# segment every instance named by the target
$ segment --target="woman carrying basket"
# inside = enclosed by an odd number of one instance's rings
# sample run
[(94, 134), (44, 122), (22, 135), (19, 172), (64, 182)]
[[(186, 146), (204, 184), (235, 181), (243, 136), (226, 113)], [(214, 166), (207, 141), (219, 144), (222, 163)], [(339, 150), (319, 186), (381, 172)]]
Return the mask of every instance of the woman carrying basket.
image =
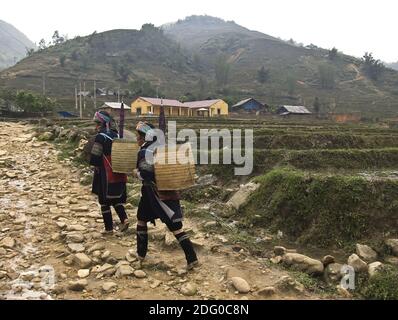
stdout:
[(113, 140), (119, 136), (116, 127), (115, 122), (111, 116), (106, 111), (100, 111), (95, 113), (94, 120), (98, 134), (96, 135), (94, 144), (91, 152), (90, 165), (95, 166), (93, 183), (92, 188), (92, 192), (98, 196), (98, 200), (100, 205), (105, 227), (104, 235), (113, 234), (113, 222), (111, 210), (111, 206), (113, 206), (121, 222), (121, 226), (120, 231), (125, 231), (129, 228), (129, 223), (124, 206), (126, 202), (126, 190), (127, 176), (124, 174), (113, 173), (111, 156), (112, 144)]
[(156, 137), (150, 138), (153, 132), (154, 127), (151, 123), (139, 122), (136, 128), (137, 143), (141, 147), (138, 153), (136, 175), (142, 181), (141, 196), (137, 213), (137, 257), (142, 262), (146, 256), (148, 245), (148, 234), (147, 223), (151, 222), (155, 225), (155, 220), (159, 219), (166, 224), (169, 230), (174, 234), (185, 254), (188, 270), (192, 269), (199, 264), (195, 251), (189, 237), (183, 230), (183, 215), (180, 203), (180, 198), (178, 193), (173, 191), (163, 192), (158, 191), (156, 186), (154, 170), (154, 165), (147, 162), (147, 154), (152, 152), (148, 147), (155, 142)]

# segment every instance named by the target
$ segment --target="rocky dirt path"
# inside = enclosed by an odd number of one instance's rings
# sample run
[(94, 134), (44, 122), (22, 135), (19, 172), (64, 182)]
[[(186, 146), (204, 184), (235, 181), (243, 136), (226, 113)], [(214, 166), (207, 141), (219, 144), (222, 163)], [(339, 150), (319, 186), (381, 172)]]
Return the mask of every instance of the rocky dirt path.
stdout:
[[(199, 269), (188, 273), (184, 270), (185, 264), (183, 253), (161, 223), (157, 226), (150, 228), (150, 243), (148, 259), (141, 268), (134, 259), (135, 245), (135, 231), (133, 226), (127, 233), (104, 238), (100, 234), (103, 225), (96, 201), (89, 188), (79, 184), (79, 172), (67, 163), (58, 161), (57, 151), (50, 143), (37, 141), (30, 125), (0, 122), (0, 299), (280, 299), (312, 299), (323, 298), (307, 292), (303, 286), (288, 276), (287, 272), (276, 266), (269, 267), (269, 259), (252, 257), (247, 251), (228, 245), (223, 237), (208, 234), (202, 229), (204, 221), (188, 219), (186, 223), (199, 254), (202, 265)], [(134, 225), (136, 208), (128, 204), (128, 214)]]

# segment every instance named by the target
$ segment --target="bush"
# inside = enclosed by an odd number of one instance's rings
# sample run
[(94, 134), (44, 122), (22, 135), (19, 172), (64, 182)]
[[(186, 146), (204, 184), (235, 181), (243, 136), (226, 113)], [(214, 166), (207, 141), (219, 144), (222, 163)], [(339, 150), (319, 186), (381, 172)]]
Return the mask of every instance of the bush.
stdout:
[(368, 283), (362, 291), (363, 296), (367, 299), (382, 300), (398, 300), (398, 270), (390, 266), (386, 266), (378, 273), (369, 279)]
[(379, 60), (376, 60), (372, 55), (372, 53), (365, 53), (365, 54), (362, 59), (362, 67), (367, 76), (371, 78), (372, 80), (377, 81), (380, 76), (384, 72), (385, 68), (384, 64)]

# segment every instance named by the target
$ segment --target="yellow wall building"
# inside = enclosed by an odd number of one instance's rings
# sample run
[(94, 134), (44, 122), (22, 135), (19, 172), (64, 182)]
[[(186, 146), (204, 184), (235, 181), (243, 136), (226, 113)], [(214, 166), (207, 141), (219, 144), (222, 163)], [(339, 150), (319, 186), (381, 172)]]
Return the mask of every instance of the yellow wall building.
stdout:
[(224, 101), (220, 99), (215, 100), (195, 101), (183, 103), (186, 105), (191, 109), (191, 112), (192, 116), (207, 116), (211, 117), (220, 116), (227, 116), (228, 114), (228, 104)]
[(224, 116), (228, 115), (228, 104), (220, 99), (215, 100), (197, 101), (182, 103), (177, 100), (139, 97), (131, 103), (131, 111), (133, 115), (159, 115), (161, 105), (164, 105), (165, 115), (168, 116), (183, 116), (187, 117), (192, 116), (207, 116), (211, 117), (218, 116)]

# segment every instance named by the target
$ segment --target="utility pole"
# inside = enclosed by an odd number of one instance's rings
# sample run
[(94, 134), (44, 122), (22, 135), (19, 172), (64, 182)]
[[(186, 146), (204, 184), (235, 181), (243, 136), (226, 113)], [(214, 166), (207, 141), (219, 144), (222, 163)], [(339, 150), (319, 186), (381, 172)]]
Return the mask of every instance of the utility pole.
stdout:
[(75, 85), (75, 105), (76, 111), (78, 109), (78, 105), (77, 94), (77, 85)]
[(79, 83), (79, 90), (80, 90), (79, 94), (79, 98), (80, 114), (80, 118), (82, 118), (83, 117), (82, 112), (82, 94), (81, 96), (82, 87), (81, 80)]
[(42, 82), (43, 96), (47, 95), (46, 94), (46, 81), (45, 74), (44, 72), (42, 78)]
[(118, 88), (118, 101), (120, 104), (120, 85)]
[(86, 108), (86, 83), (85, 80), (83, 84), (84, 88), (83, 90), (84, 94), (83, 97), (84, 111)]
[(94, 109), (96, 110), (97, 109), (96, 96), (96, 80), (94, 80)]

